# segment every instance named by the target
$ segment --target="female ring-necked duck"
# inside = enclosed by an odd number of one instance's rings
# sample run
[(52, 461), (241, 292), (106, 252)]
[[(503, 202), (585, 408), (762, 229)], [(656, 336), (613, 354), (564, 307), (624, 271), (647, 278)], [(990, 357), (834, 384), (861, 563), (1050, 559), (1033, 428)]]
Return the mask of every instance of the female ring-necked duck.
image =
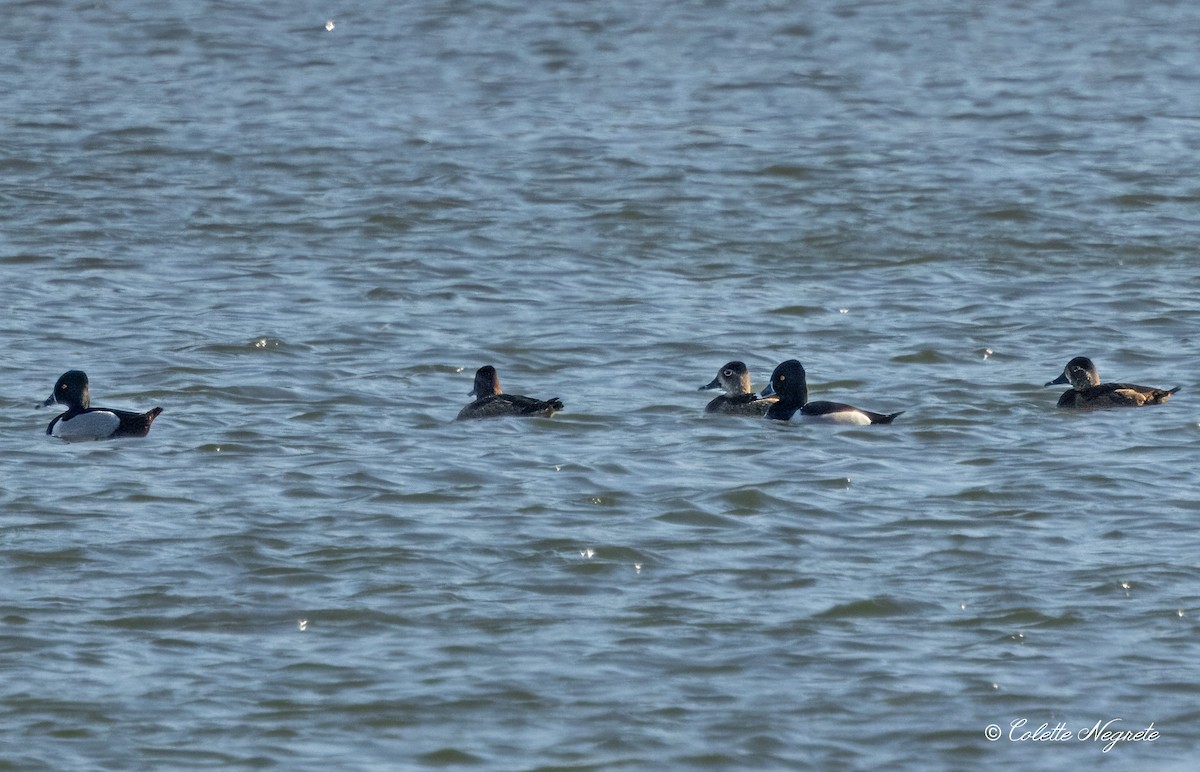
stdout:
[(800, 361), (792, 359), (778, 365), (772, 374), (770, 384), (763, 390), (762, 395), (778, 394), (779, 399), (766, 413), (767, 419), (788, 420), (798, 411), (804, 418), (859, 425), (890, 423), (904, 411), (884, 415), (844, 404), (824, 401), (809, 402), (805, 371)]
[(747, 367), (742, 361), (731, 361), (724, 365), (710, 383), (699, 388), (699, 390), (723, 389), (725, 393), (714, 398), (705, 406), (705, 412), (729, 415), (762, 417), (772, 405), (778, 401), (777, 397), (760, 398), (752, 389), (750, 375)]
[(1046, 386), (1070, 383), (1071, 389), (1063, 393), (1056, 404), (1061, 408), (1079, 408), (1136, 407), (1163, 404), (1181, 387), (1163, 389), (1123, 383), (1101, 383), (1097, 368), (1089, 358), (1080, 356), (1070, 360), (1056, 379), (1046, 383)]
[(56, 403), (66, 405), (69, 409), (52, 419), (45, 433), (70, 441), (95, 440), (123, 437), (141, 437), (147, 435), (153, 422), (162, 411), (162, 407), (155, 407), (146, 413), (91, 407), (88, 377), (83, 371), (73, 370), (65, 373), (59, 378), (50, 397), (37, 407), (48, 406)]
[(480, 367), (474, 376), (474, 388), (469, 394), (477, 399), (460, 410), (456, 420), (475, 419), (505, 416), (534, 416), (549, 417), (564, 407), (562, 402), (556, 397), (545, 401), (525, 396), (502, 393), (496, 370), (492, 365)]

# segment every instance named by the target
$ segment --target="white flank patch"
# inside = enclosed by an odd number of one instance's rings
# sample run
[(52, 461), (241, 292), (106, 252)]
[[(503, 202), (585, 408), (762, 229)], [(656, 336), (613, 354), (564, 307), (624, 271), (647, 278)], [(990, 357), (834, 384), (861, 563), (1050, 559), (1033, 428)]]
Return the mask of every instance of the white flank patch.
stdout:
[(108, 411), (98, 410), (81, 414), (68, 420), (61, 420), (54, 424), (53, 436), (70, 441), (96, 440), (110, 437), (119, 425), (120, 420), (117, 415)]
[(847, 410), (819, 415), (811, 415), (805, 416), (811, 420), (817, 420), (832, 423), (860, 425), (867, 425), (871, 423), (870, 417), (858, 410)]

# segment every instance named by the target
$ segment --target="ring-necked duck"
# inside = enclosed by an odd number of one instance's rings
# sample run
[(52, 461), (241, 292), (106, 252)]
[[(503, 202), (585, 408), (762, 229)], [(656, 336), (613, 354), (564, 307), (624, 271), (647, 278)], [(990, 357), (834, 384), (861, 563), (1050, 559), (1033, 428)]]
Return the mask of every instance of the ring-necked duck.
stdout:
[(65, 373), (59, 378), (50, 397), (37, 407), (48, 406), (58, 403), (66, 405), (69, 409), (52, 419), (45, 433), (70, 441), (97, 440), (121, 437), (141, 437), (147, 435), (153, 422), (162, 411), (162, 407), (156, 407), (145, 413), (90, 407), (89, 381), (86, 374), (77, 369)]
[(762, 395), (778, 394), (779, 400), (767, 411), (767, 419), (789, 420), (798, 410), (804, 418), (860, 425), (890, 423), (904, 411), (884, 415), (844, 404), (824, 401), (809, 402), (805, 371), (800, 361), (792, 359), (778, 365), (772, 374), (770, 384), (763, 390)]
[(496, 370), (492, 365), (480, 367), (474, 378), (474, 388), (469, 394), (477, 399), (460, 410), (456, 420), (475, 419), (505, 416), (534, 416), (549, 417), (564, 407), (562, 402), (556, 397), (545, 401), (525, 396), (502, 393)]
[(1123, 383), (1101, 383), (1096, 366), (1088, 357), (1075, 357), (1067, 363), (1062, 373), (1054, 380), (1047, 382), (1046, 386), (1069, 383), (1072, 388), (1062, 394), (1057, 403), (1059, 408), (1081, 408), (1134, 407), (1163, 404), (1181, 387), (1163, 389)]
[(705, 406), (705, 412), (739, 416), (749, 416), (760, 417), (766, 414), (771, 405), (778, 401), (777, 397), (760, 398), (752, 389), (749, 371), (742, 361), (731, 361), (724, 365), (718, 372), (716, 377), (708, 384), (698, 390), (724, 389), (725, 393), (714, 398)]

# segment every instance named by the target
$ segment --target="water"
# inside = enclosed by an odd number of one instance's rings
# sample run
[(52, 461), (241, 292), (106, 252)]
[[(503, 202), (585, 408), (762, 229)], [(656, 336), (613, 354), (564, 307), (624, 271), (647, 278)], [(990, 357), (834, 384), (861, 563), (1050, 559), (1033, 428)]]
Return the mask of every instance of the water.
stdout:
[[(0, 263), (5, 351), (0, 502), (0, 766), (7, 768), (595, 769), (1184, 768), (1198, 747), (1196, 464), (1198, 330), (1196, 240), (1200, 8), (1187, 4), (699, 3), (364, 3), (343, 10), (319, 4), (135, 3), (17, 3), (0, 32)], [(705, 417), (703, 386), (727, 359), (744, 359), (761, 388), (775, 363), (795, 356), (808, 367), (813, 396), (905, 413), (894, 426), (839, 429)], [(68, 446), (42, 434), (54, 412), (33, 410), (62, 371), (86, 369), (97, 404), (164, 411), (148, 439)], [(1059, 390), (1040, 386), (1083, 353), (1109, 378), (1184, 389), (1164, 408), (1086, 415), (1054, 411)], [(492, 362), (509, 392), (562, 397), (568, 409), (551, 420), (455, 424), (477, 366)], [(1078, 735), (1109, 719), (1159, 735), (1111, 748)], [(1021, 740), (1022, 732), (1062, 723), (1069, 742)]]

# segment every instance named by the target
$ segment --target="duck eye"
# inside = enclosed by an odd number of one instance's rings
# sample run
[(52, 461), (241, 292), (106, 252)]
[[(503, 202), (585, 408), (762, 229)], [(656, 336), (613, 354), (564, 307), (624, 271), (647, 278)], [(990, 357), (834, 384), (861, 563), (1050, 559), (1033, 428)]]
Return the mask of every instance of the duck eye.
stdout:
[(728, 377), (733, 375), (733, 371), (730, 369), (725, 369), (722, 374)]
[(786, 376), (780, 375), (778, 378), (779, 381), (786, 381)]

